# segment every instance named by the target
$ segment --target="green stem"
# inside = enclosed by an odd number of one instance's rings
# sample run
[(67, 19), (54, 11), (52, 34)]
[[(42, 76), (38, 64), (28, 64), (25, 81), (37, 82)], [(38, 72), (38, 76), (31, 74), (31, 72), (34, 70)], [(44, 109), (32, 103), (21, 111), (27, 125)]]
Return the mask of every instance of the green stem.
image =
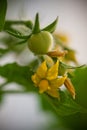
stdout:
[(11, 20), (7, 20), (5, 23), (5, 27), (3, 28), (8, 28), (10, 26), (15, 24), (16, 25), (21, 25), (19, 24), (24, 25), (30, 28), (31, 30), (33, 26), (33, 25), (32, 21), (28, 20), (30, 21), (19, 21)]
[(29, 93), (29, 91), (24, 90), (26, 91), (16, 90), (1, 90), (0, 93), (3, 94), (20, 94)]

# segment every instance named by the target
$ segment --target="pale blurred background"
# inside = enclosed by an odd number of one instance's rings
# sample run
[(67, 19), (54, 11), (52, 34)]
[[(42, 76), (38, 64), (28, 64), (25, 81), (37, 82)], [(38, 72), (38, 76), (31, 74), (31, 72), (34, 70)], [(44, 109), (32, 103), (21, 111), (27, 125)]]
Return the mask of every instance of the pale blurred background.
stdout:
[[(57, 32), (65, 33), (69, 38), (70, 44), (71, 47), (76, 50), (77, 54), (77, 58), (80, 64), (86, 64), (87, 62), (87, 58), (86, 54), (87, 48), (87, 1), (85, 0), (37, 0), (8, 0), (8, 8), (7, 12), (6, 19), (27, 20), (29, 19), (34, 20), (34, 19), (36, 12), (39, 12), (41, 24), (41, 28), (48, 24), (52, 22), (57, 16), (59, 16), (59, 20), (58, 25), (56, 31)], [(15, 95), (6, 95), (4, 98), (4, 102), (2, 106), (0, 106), (0, 130), (17, 130), (21, 129), (26, 130), (41, 130), (46, 128), (44, 128), (51, 120), (52, 116), (55, 122), (55, 118), (49, 113), (45, 113), (41, 111), (40, 106), (38, 101), (38, 97), (37, 95), (29, 94), (17, 95), (19, 94)], [(4, 64), (7, 62), (11, 62), (15, 61), (13, 54), (12, 55), (8, 55), (8, 57), (3, 59), (0, 63), (0, 64)], [(13, 87), (21, 87), (15, 84), (12, 84)], [(8, 86), (10, 88), (11, 86), (12, 85)]]

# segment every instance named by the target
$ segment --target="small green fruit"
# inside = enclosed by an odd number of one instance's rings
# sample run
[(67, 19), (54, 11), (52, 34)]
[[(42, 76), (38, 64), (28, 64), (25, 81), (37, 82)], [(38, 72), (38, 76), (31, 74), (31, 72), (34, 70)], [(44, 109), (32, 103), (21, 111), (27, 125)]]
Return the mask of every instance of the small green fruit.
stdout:
[(28, 42), (28, 46), (31, 51), (36, 54), (45, 54), (50, 51), (52, 50), (53, 46), (53, 39), (52, 34), (46, 31), (40, 31), (42, 32), (35, 34), (31, 34), (33, 35), (29, 38)]

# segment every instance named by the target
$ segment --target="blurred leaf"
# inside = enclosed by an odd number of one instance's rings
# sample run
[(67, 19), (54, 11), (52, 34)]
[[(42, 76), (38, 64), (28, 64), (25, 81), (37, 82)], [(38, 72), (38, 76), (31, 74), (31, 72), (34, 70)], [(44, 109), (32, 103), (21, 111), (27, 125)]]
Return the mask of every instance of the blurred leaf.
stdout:
[[(55, 111), (58, 116), (65, 116), (72, 115), (79, 112), (80, 113), (87, 113), (87, 110), (86, 109), (82, 107), (78, 104), (69, 96), (63, 92), (60, 91), (60, 101), (57, 99), (50, 97), (46, 95), (44, 96), (46, 97), (42, 100), (44, 103), (43, 105), (45, 110), (51, 110), (53, 113), (53, 109), (54, 109), (54, 113)], [(48, 103), (50, 104), (45, 104), (48, 100)]]
[(40, 28), (39, 19), (39, 14), (37, 12), (35, 19), (34, 27), (33, 30), (33, 34), (40, 32)]
[(31, 34), (31, 30), (33, 26), (31, 21), (6, 21), (5, 23), (4, 30), (11, 35), (17, 38), (24, 39), (26, 39), (27, 40)]
[(87, 99), (86, 101), (87, 97), (87, 66), (84, 66), (86, 67), (76, 69), (73, 74), (74, 75), (71, 79), (74, 86), (75, 86), (76, 92), (76, 102), (83, 106), (87, 108)]
[(19, 47), (21, 48), (17, 47), (17, 45), (21, 45), (25, 43), (26, 43), (26, 40), (21, 40), (23, 41), (19, 41), (15, 43), (14, 42), (12, 46), (11, 43), (8, 48), (5, 49), (1, 48), (0, 49), (0, 58), (5, 55), (5, 54), (13, 51), (14, 52), (18, 54), (22, 53), (20, 52), (23, 51), (24, 47), (22, 49), (22, 46)]
[(12, 28), (9, 28), (5, 30), (6, 32), (13, 36), (17, 38), (24, 39), (28, 39), (31, 34), (27, 35), (24, 35), (20, 32)]
[(55, 31), (57, 24), (58, 20), (58, 16), (55, 21), (54, 21), (49, 25), (42, 29), (42, 30), (46, 31), (50, 31), (48, 32), (53, 33)]
[(0, 0), (0, 31), (2, 31), (4, 27), (5, 21), (6, 12), (7, 8), (7, 0)]
[[(3, 102), (4, 95), (0, 92), (0, 106), (2, 103)], [(1, 90), (0, 90), (1, 91)]]
[[(75, 102), (79, 104), (81, 106), (86, 108), (87, 110), (87, 66), (83, 68), (79, 68), (77, 69), (73, 72), (73, 76), (70, 76), (73, 84), (75, 88), (76, 92), (76, 98)], [(76, 113), (72, 115), (66, 116), (62, 118), (60, 118), (60, 122), (61, 120), (63, 127), (64, 125), (66, 129), (67, 126), (70, 130), (77, 130), (82, 129), (86, 130), (87, 128), (87, 114), (86, 112), (84, 113)]]
[(25, 48), (26, 44), (22, 44), (27, 42), (27, 40), (25, 39), (19, 39), (10, 35), (9, 37), (6, 33), (3, 37), (0, 37), (0, 42), (4, 44), (1, 44), (6, 46), (6, 48), (0, 48), (0, 57), (5, 56), (3, 55), (9, 52), (13, 52), (12, 51), (16, 53), (17, 53), (17, 55), (21, 53)]
[(12, 26), (13, 25), (24, 25), (30, 29), (32, 29), (33, 25), (32, 21), (28, 20), (30, 21), (14, 21), (8, 20), (10, 21), (5, 21), (5, 23), (4, 30)]
[(6, 49), (0, 48), (0, 57), (4, 54), (6, 54), (9, 50), (10, 49)]
[(32, 70), (31, 72), (28, 66), (21, 66), (16, 63), (11, 63), (13, 64), (9, 64), (2, 66), (0, 66), (0, 75), (5, 78), (6, 78), (8, 83), (15, 82), (25, 87), (26, 90), (30, 91), (34, 91), (35, 89), (35, 88), (31, 80)]

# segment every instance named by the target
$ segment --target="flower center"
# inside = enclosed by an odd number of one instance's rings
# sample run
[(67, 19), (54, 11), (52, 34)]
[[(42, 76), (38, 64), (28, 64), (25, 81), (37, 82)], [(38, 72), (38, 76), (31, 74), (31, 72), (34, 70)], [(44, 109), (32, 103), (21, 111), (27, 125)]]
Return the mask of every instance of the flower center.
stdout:
[(44, 79), (40, 81), (39, 86), (39, 92), (42, 93), (48, 90), (49, 88), (50, 90), (50, 88), (49, 84), (47, 80)]

